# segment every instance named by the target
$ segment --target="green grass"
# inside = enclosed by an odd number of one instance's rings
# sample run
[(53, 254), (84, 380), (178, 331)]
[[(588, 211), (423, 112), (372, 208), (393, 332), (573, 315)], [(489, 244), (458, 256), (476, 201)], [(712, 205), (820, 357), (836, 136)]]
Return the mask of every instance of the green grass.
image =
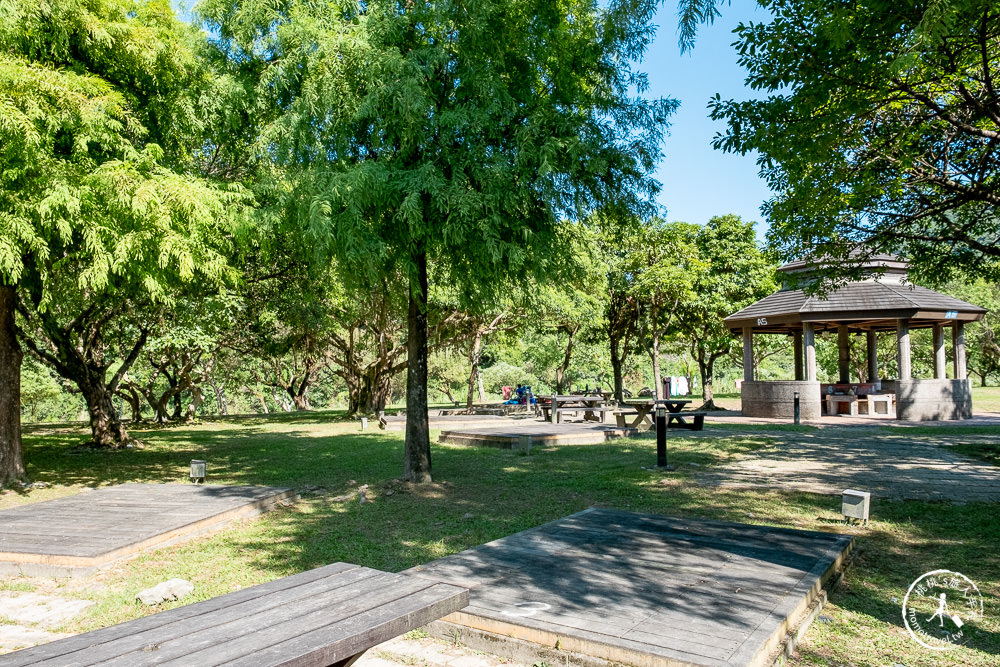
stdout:
[(979, 459), (995, 465), (1000, 465), (1000, 441), (994, 440), (990, 442), (983, 441), (979, 442), (971, 442), (959, 443), (952, 446), (953, 450), (971, 457)]
[[(655, 471), (655, 441), (649, 438), (617, 441), (602, 445), (532, 449), (531, 455), (505, 450), (434, 445), (434, 483), (417, 487), (400, 482), (403, 448), (401, 433), (360, 432), (357, 422), (340, 422), (329, 412), (210, 422), (184, 427), (134, 429), (144, 447), (120, 452), (93, 452), (74, 449), (87, 435), (76, 427), (34, 428), (24, 436), (29, 477), (50, 486), (0, 493), (0, 509), (66, 495), (83, 489), (133, 481), (186, 483), (191, 458), (207, 459), (210, 483), (284, 485), (301, 491), (301, 501), (253, 520), (242, 521), (217, 534), (154, 551), (85, 580), (0, 579), (0, 589), (48, 591), (98, 602), (65, 630), (86, 631), (150, 613), (133, 600), (138, 591), (174, 576), (189, 579), (197, 588), (184, 604), (339, 560), (391, 571), (402, 570), (594, 506), (856, 534), (858, 555), (823, 613), (833, 621), (812, 626), (793, 664), (942, 664), (993, 665), (1000, 650), (1000, 530), (995, 505), (875, 501), (868, 526), (847, 526), (840, 521), (839, 498), (811, 494), (701, 487), (691, 478), (701, 470), (776, 445), (768, 427), (712, 428), (712, 434), (671, 434), (667, 447), (674, 472)], [(960, 571), (978, 583), (986, 601), (986, 617), (963, 648), (934, 655), (910, 640), (902, 625), (900, 603), (910, 582), (925, 571), (942, 568)], [(369, 502), (361, 505), (355, 493), (366, 483)], [(780, 427), (784, 439), (795, 427)], [(916, 440), (925, 434), (908, 432)]]
[(986, 387), (972, 386), (972, 399), (975, 412), (1000, 412), (1000, 387)]

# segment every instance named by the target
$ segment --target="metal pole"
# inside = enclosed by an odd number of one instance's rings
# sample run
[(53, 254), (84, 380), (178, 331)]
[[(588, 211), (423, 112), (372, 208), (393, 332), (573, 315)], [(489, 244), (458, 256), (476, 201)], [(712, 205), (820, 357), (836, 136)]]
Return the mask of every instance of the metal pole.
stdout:
[(794, 424), (800, 424), (800, 392), (795, 391), (794, 394)]
[(656, 440), (657, 438), (657, 466), (663, 468), (667, 468), (666, 433), (666, 410), (664, 406), (658, 405), (655, 410)]

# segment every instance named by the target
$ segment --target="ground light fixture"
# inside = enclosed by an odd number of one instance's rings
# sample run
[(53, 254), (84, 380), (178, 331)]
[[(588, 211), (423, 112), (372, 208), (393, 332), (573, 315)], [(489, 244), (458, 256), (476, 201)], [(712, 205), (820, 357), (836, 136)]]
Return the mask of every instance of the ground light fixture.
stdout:
[(190, 477), (192, 482), (197, 483), (204, 482), (206, 475), (206, 460), (191, 460), (190, 465)]
[(842, 493), (842, 513), (847, 521), (854, 519), (859, 519), (866, 523), (869, 519), (870, 501), (870, 492), (848, 489)]

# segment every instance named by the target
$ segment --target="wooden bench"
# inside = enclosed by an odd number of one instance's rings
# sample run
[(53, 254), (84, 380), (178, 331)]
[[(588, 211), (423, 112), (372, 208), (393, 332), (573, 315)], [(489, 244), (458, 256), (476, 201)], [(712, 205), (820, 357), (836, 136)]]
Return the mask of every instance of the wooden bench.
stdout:
[[(597, 407), (562, 407), (556, 409), (556, 419), (555, 423), (560, 423), (563, 414), (572, 413), (576, 416), (582, 411), (584, 414), (584, 419), (588, 421), (595, 421), (604, 422), (604, 415), (610, 412), (614, 412), (617, 408)], [(541, 406), (542, 416), (544, 421), (551, 421), (551, 408), (548, 406)], [(600, 413), (600, 418), (595, 415)]]
[[(677, 412), (673, 413), (667, 413), (667, 428), (679, 428), (691, 430), (703, 430), (705, 414), (705, 412)], [(694, 418), (691, 422), (687, 422), (687, 418)]]
[(41, 665), (49, 666), (111, 664), (131, 667), (156, 664), (187, 665), (307, 666), (348, 667), (369, 648), (468, 606), (468, 589), (403, 574), (392, 574), (345, 563), (336, 563), (201, 602), (165, 611), (124, 623), (0, 656), (2, 666)]
[(639, 415), (638, 411), (634, 410), (626, 410), (618, 409), (613, 412), (616, 418), (617, 427), (622, 428), (636, 427), (635, 424), (630, 423), (627, 418), (630, 417), (635, 417)]

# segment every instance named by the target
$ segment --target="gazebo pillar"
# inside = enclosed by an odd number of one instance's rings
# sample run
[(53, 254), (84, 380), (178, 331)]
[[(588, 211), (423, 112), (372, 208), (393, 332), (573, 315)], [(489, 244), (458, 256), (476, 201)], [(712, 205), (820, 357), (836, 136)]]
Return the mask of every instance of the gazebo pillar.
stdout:
[(911, 362), (911, 352), (909, 328), (909, 319), (897, 319), (897, 345), (898, 367), (898, 380), (910, 380), (912, 377)]
[(817, 378), (814, 325), (810, 322), (803, 323), (803, 336), (805, 363), (805, 380), (811, 382), (815, 382)]
[(868, 382), (876, 382), (879, 378), (879, 374), (877, 352), (877, 343), (876, 332), (869, 329), (866, 333), (866, 352), (868, 375)]
[(953, 349), (954, 365), (954, 378), (958, 380), (963, 380), (967, 379), (967, 374), (964, 333), (964, 322), (956, 321), (952, 326)]
[(939, 379), (946, 379), (946, 359), (944, 338), (942, 325), (938, 323), (933, 325), (934, 374), (934, 378)]
[(753, 350), (752, 327), (743, 327), (743, 355), (744, 377), (744, 382), (753, 382), (755, 374), (754, 371), (754, 357)]
[(838, 324), (838, 355), (839, 383), (845, 384), (850, 382), (850, 344), (849, 331), (846, 324)]
[(804, 378), (803, 359), (803, 338), (802, 331), (794, 331), (793, 337), (794, 371), (794, 379), (801, 382)]

